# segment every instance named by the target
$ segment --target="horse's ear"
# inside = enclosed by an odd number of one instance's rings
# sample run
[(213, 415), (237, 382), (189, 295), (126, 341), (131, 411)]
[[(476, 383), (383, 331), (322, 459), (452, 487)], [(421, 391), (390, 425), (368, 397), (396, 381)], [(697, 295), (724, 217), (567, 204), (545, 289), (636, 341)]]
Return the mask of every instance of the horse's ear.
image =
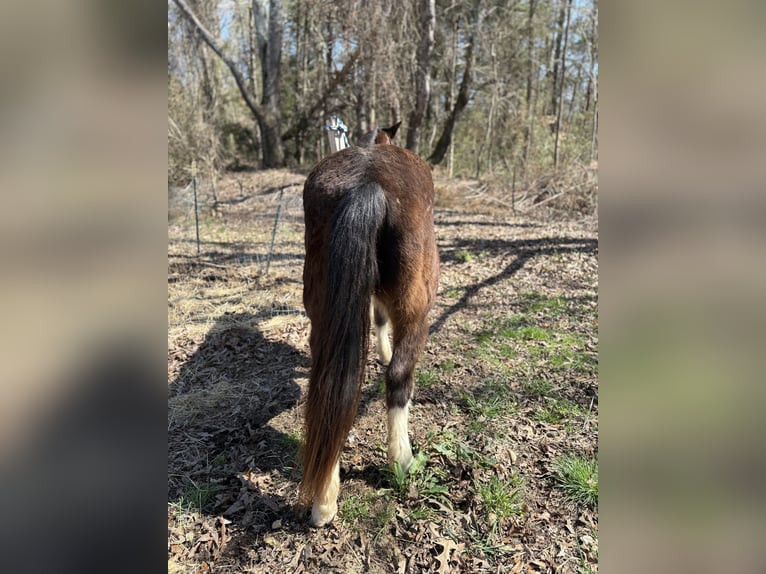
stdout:
[(401, 124), (401, 120), (399, 122), (387, 128), (383, 128), (382, 131), (384, 131), (392, 141), (397, 131)]

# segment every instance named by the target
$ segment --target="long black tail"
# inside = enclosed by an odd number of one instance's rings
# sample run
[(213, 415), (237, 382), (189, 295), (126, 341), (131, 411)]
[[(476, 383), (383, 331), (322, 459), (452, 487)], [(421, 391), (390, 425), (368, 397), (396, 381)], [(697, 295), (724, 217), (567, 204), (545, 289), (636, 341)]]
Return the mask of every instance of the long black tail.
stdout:
[(376, 183), (366, 183), (348, 192), (339, 205), (333, 217), (329, 247), (327, 289), (320, 325), (312, 325), (312, 329), (319, 329), (320, 342), (312, 352), (312, 365), (306, 411), (306, 427), (301, 494), (302, 501), (309, 502), (327, 487), (336, 461), (340, 455), (356, 415), (368, 349), (370, 325), (369, 305), (371, 296), (379, 278), (377, 256), (378, 235), (386, 214), (386, 204), (382, 188)]

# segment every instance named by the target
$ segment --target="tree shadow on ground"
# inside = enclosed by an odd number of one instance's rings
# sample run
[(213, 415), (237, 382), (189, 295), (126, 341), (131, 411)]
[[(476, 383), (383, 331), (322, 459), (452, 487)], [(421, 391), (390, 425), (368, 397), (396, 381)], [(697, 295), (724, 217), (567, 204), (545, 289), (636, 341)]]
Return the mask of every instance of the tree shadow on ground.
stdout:
[[(270, 424), (274, 417), (295, 407), (300, 397), (300, 388), (295, 379), (305, 375), (308, 358), (290, 345), (267, 339), (258, 327), (258, 322), (267, 316), (240, 313), (222, 315), (208, 332), (200, 347), (184, 361), (168, 390), (168, 501), (180, 507), (181, 512), (188, 508), (211, 518), (222, 516), (250, 534), (268, 529), (276, 518), (298, 525), (293, 516), (292, 505), (298, 481), (297, 470), (298, 436), (279, 431)], [(248, 544), (248, 536), (234, 546)], [(183, 353), (183, 347), (174, 349), (171, 353)]]
[(457, 252), (464, 250), (475, 253), (485, 251), (493, 255), (512, 254), (516, 257), (499, 272), (479, 282), (464, 286), (465, 291), (458, 301), (444, 310), (431, 324), (430, 331), (431, 336), (438, 331), (452, 315), (468, 306), (471, 299), (483, 289), (493, 286), (511, 277), (535, 257), (574, 252), (598, 253), (598, 240), (592, 238), (544, 237), (535, 239), (517, 240), (485, 240), (481, 239), (471, 240), (456, 240), (449, 247), (440, 245), (440, 258), (442, 262), (455, 261)]

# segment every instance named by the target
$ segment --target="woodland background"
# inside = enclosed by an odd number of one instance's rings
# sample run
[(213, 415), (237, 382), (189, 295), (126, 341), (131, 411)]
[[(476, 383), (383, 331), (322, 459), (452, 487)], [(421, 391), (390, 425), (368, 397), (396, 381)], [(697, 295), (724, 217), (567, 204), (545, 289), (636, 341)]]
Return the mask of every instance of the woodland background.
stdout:
[(403, 120), (397, 140), (451, 177), (470, 177), (536, 193), (540, 199), (561, 193), (580, 196), (572, 205), (579, 211), (594, 211), (598, 150), (598, 3), (594, 0), (421, 0), (380, 2), (364, 0), (174, 0), (168, 3), (168, 184), (186, 185), (192, 159), (212, 182), (226, 169), (310, 166), (329, 151), (323, 125), (336, 113), (350, 128), (350, 142), (375, 125), (385, 126)]

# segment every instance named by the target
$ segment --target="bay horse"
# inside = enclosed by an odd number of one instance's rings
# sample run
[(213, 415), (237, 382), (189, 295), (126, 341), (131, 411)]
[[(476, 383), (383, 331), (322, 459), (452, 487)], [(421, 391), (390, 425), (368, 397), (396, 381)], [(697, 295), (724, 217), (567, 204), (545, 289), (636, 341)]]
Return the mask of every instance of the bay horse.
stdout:
[[(305, 415), (305, 438), (299, 502), (312, 505), (310, 523), (317, 527), (330, 523), (336, 514), (340, 483), (339, 466), (342, 450), (356, 415), (365, 373), (371, 323), (374, 319), (379, 359), (387, 367), (385, 378), (388, 425), (388, 462), (407, 471), (413, 459), (408, 433), (408, 411), (414, 388), (413, 371), (428, 337), (427, 316), (434, 303), (439, 275), (439, 260), (433, 225), (434, 190), (430, 168), (417, 154), (392, 144), (399, 124), (367, 133), (356, 145), (336, 152), (319, 161), (305, 181), (303, 193), (305, 224), (304, 306), (311, 323), (310, 343), (311, 369)], [(393, 332), (393, 350), (389, 338), (389, 327)]]

